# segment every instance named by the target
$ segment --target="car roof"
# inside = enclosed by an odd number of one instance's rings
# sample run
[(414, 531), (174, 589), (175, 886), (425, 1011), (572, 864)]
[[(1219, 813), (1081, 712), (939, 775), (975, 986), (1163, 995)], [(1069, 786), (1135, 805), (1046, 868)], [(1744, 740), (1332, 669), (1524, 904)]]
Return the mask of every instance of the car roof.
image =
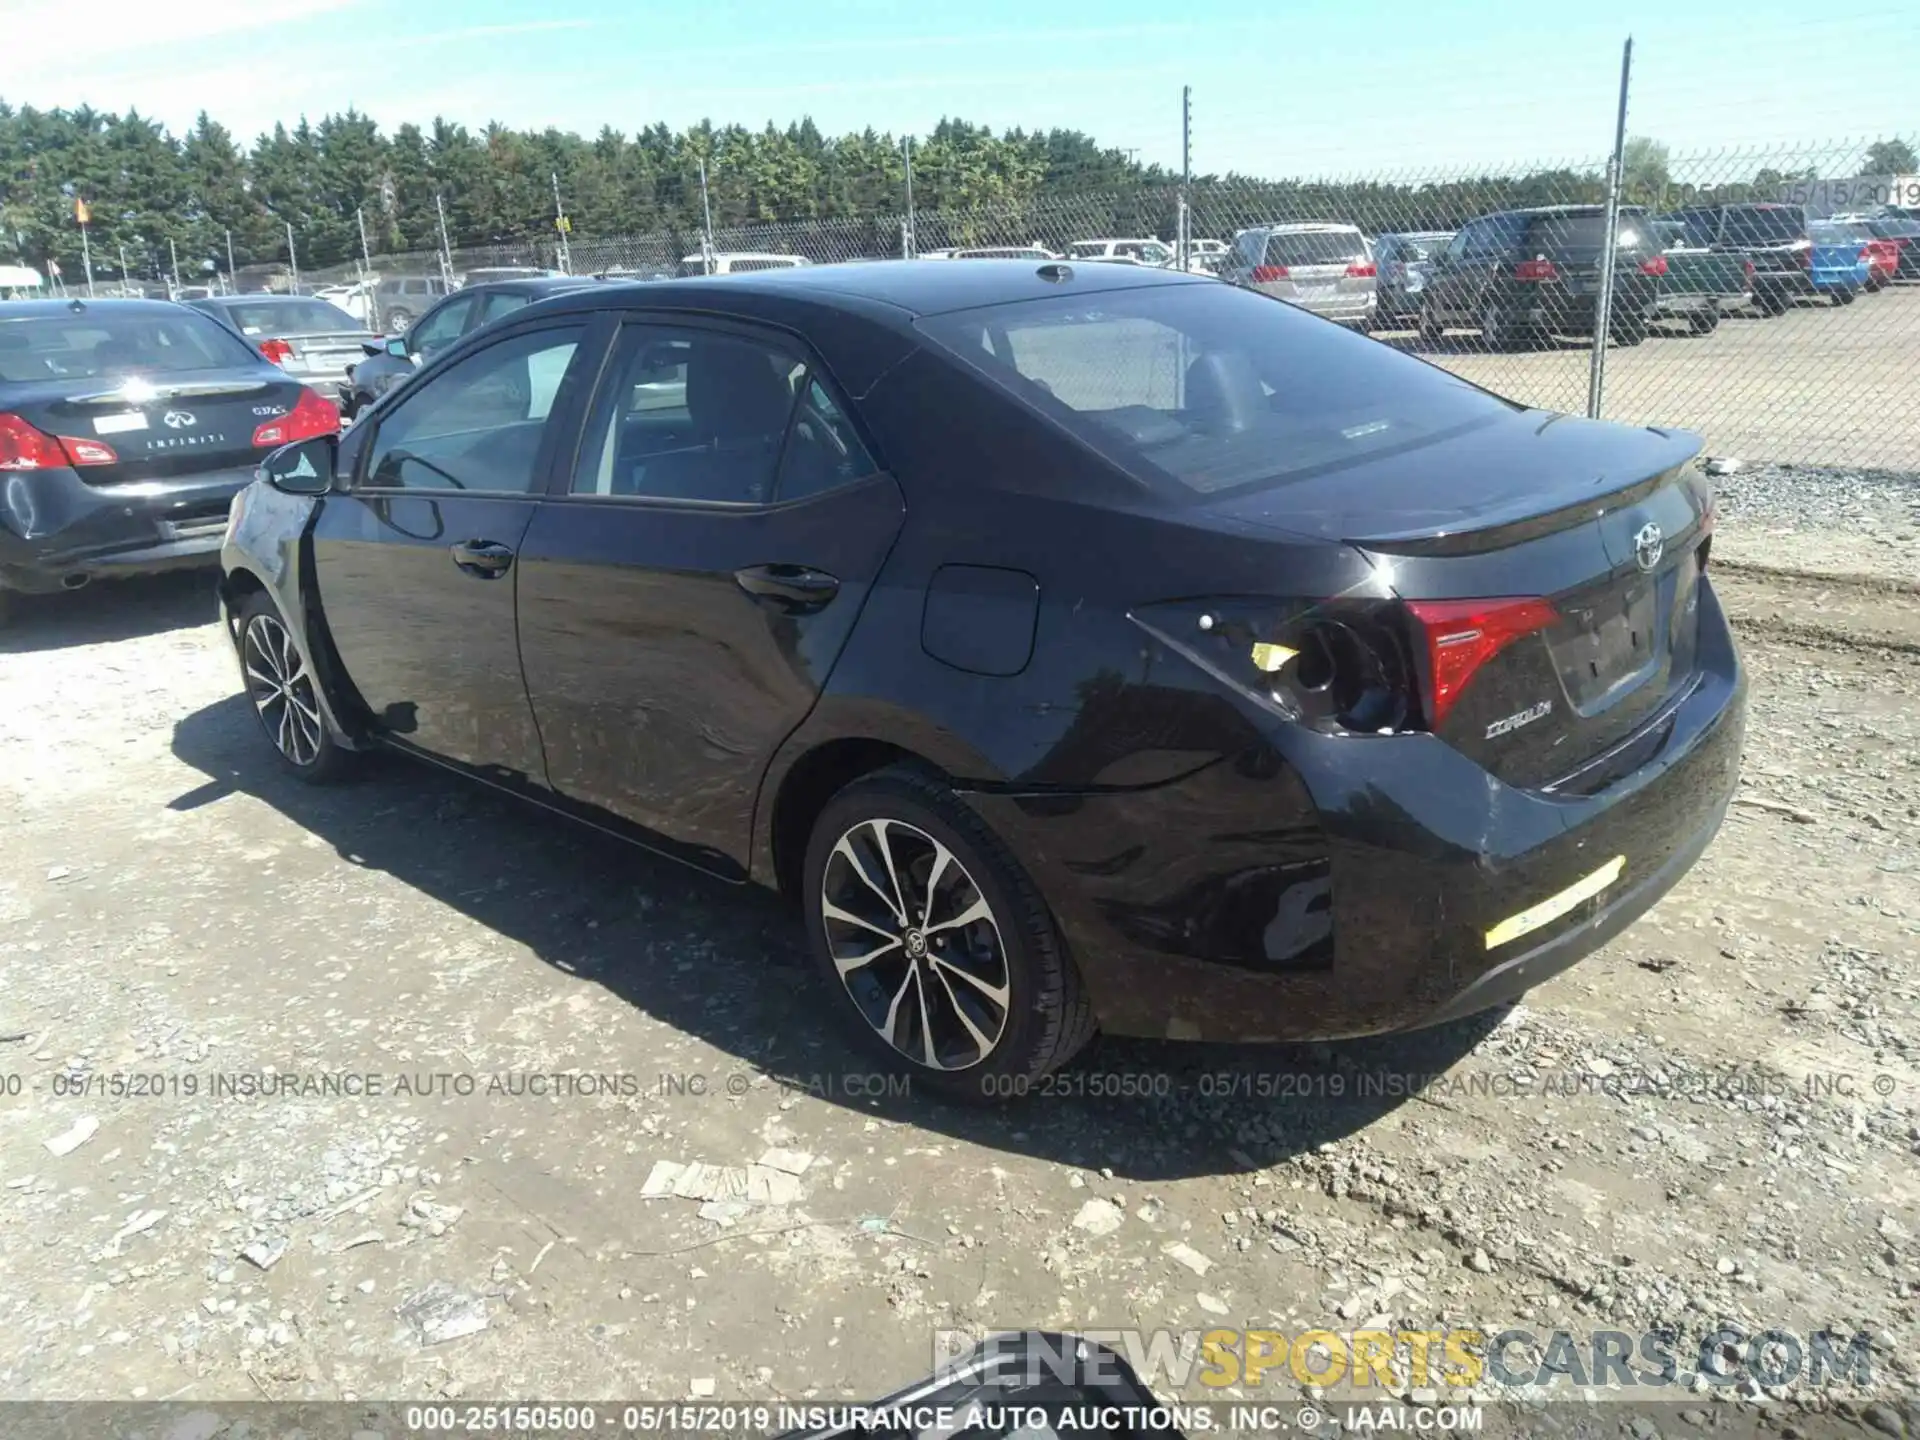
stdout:
[(252, 292), (248, 293), (197, 297), (187, 303), (197, 308), (203, 308), (210, 305), (224, 308), (235, 305), (252, 304), (273, 300), (290, 301), (317, 301), (324, 304), (333, 303), (326, 295), (295, 295), (272, 292)]
[(562, 293), (576, 289), (593, 287), (603, 283), (596, 276), (542, 276), (479, 282), (463, 286), (449, 293), (449, 297), (473, 294), (521, 294), (538, 297)]
[(1271, 233), (1346, 232), (1358, 233), (1359, 227), (1349, 222), (1313, 221), (1309, 222), (1278, 222), (1253, 226), (1249, 230), (1263, 230)]
[[(1015, 302), (1171, 284), (1216, 285), (1215, 279), (1150, 268), (1042, 261), (982, 259), (962, 266), (928, 259), (869, 264), (817, 265), (646, 283), (611, 282), (591, 297), (595, 306), (723, 311), (751, 314), (781, 303), (799, 301), (823, 308), (855, 310), (902, 325), (915, 317)], [(1065, 279), (1043, 278), (1043, 272), (1065, 272)]]
[(0, 310), (0, 319), (22, 319), (70, 314), (77, 315), (97, 310), (112, 315), (131, 315), (148, 314), (156, 317), (177, 314), (190, 307), (166, 300), (122, 298), (90, 299), (72, 297), (63, 299), (35, 299), (9, 302), (4, 310)]

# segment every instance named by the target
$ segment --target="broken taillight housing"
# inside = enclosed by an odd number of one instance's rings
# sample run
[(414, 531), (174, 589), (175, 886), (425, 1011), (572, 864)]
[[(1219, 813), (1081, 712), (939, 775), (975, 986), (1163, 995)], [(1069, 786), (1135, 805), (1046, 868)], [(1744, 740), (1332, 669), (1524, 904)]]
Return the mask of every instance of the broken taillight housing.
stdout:
[(1128, 618), (1158, 641), (1276, 716), (1329, 733), (1392, 734), (1417, 725), (1420, 712), (1418, 682), (1406, 638), (1403, 608), (1399, 602), (1373, 599), (1316, 601), (1231, 599), (1178, 601), (1135, 609)]

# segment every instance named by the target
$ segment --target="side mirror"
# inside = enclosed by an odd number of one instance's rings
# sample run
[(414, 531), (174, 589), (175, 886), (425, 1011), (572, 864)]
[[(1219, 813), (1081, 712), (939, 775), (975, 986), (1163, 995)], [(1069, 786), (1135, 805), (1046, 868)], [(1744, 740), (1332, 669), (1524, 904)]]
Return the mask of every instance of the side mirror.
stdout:
[(384, 353), (386, 348), (385, 342), (380, 340), (364, 340), (360, 342), (363, 352), (370, 357)]
[(385, 353), (399, 359), (410, 359), (410, 353), (405, 336), (389, 337), (385, 343)]
[(258, 473), (275, 489), (290, 495), (315, 496), (327, 493), (332, 489), (338, 443), (336, 435), (325, 435), (283, 445), (268, 454), (258, 467)]

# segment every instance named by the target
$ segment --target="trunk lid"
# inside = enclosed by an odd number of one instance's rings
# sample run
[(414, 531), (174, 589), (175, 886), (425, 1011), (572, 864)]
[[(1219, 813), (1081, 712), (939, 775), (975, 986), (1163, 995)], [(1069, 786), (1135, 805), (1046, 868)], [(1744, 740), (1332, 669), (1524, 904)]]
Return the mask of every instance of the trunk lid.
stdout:
[(292, 410), (303, 387), (291, 376), (280, 378), (264, 363), (128, 382), (109, 376), (22, 388), (8, 396), (6, 408), (48, 434), (96, 442), (113, 450), (115, 463), (77, 466), (75, 472), (87, 484), (102, 485), (171, 477), (250, 464), (265, 451), (252, 443), (259, 426)]
[(293, 373), (337, 379), (343, 378), (347, 370), (371, 353), (365, 346), (371, 344), (378, 348), (379, 337), (370, 332), (329, 332), (278, 336), (290, 347), (289, 361), (282, 367)]
[[(1697, 437), (1527, 412), (1397, 458), (1341, 469), (1215, 503), (1219, 517), (1342, 540), (1367, 555), (1391, 593), (1408, 602), (1540, 597), (1552, 603), (1552, 620), (1513, 639), (1475, 669), (1435, 728), (1438, 735), (1508, 784), (1590, 794), (1637, 765), (1643, 743), (1657, 743), (1659, 718), (1695, 681), (1698, 596), (1709, 499), (1703, 483), (1689, 476), (1688, 463), (1701, 447)], [(1411, 621), (1416, 664), (1430, 674), (1429, 636)], [(1438, 626), (1434, 633), (1464, 633), (1463, 626)]]

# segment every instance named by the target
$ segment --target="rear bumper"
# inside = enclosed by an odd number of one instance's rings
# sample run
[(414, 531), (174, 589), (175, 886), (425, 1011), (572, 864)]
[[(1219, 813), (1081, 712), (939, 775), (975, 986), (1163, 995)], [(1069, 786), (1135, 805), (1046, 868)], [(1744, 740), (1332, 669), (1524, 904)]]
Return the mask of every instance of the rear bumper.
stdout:
[[(1482, 1009), (1516, 995), (1606, 943), (1662, 897), (1711, 843), (1737, 784), (1747, 689), (1728, 627), (1709, 586), (1702, 585), (1700, 667), (1694, 687), (1631, 741), (1647, 750), (1638, 767), (1597, 796), (1565, 797), (1502, 785), (1457, 751), (1430, 736), (1311, 737), (1284, 762), (1272, 753), (1216, 762), (1178, 782), (1121, 795), (1020, 797), (971, 793), (964, 797), (1011, 844), (1041, 885), (1088, 984), (1102, 1028), (1114, 1033), (1241, 1042), (1327, 1039), (1423, 1027)], [(1621, 859), (1614, 882), (1547, 923), (1491, 945), (1489, 933), (1605, 869)]]
[[(1597, 321), (1598, 297), (1592, 293), (1575, 293), (1551, 285), (1531, 286), (1514, 296), (1508, 307), (1508, 313), (1515, 322), (1561, 333), (1591, 333)], [(1658, 293), (1651, 284), (1617, 284), (1611, 307), (1611, 323), (1616, 326), (1634, 319), (1651, 320), (1657, 312)]]
[(251, 466), (152, 480), (97, 486), (85, 484), (72, 470), (31, 471), (7, 476), (0, 497), (0, 588), (29, 592), (51, 592), (93, 579), (159, 572), (216, 563), (232, 497), (254, 478)]
[(1251, 287), (1323, 318), (1346, 324), (1361, 323), (1375, 314), (1377, 299), (1375, 291), (1325, 296), (1303, 296), (1291, 283), (1257, 284)]

